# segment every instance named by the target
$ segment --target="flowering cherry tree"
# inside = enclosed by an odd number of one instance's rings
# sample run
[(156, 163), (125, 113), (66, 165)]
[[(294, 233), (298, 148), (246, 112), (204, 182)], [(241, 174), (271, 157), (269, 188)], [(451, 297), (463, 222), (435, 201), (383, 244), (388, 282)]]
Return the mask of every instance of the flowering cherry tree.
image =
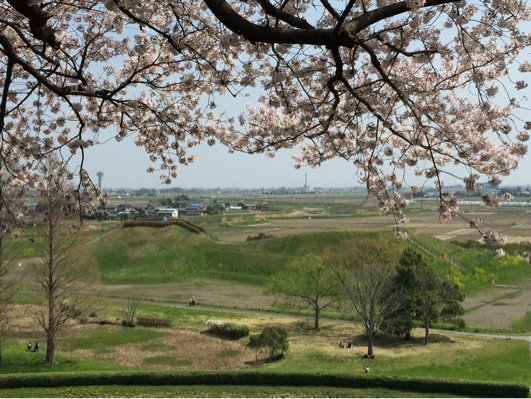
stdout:
[[(477, 191), (483, 179), (495, 186), (516, 167), (526, 153), (531, 123), (519, 118), (523, 98), (513, 98), (509, 93), (527, 88), (527, 82), (507, 76), (509, 71), (530, 72), (531, 64), (518, 58), (531, 39), (521, 28), (531, 18), (526, 2), (518, 0), (337, 0), (47, 0), (1, 0), (0, 5), (0, 86), (3, 90), (0, 107), (1, 156), (6, 166), (2, 173), (14, 174), (20, 186), (35, 185), (34, 167), (48, 152), (60, 150), (66, 160), (68, 153), (79, 153), (107, 139), (109, 134), (119, 140), (134, 134), (137, 145), (144, 147), (153, 164), (147, 167), (148, 172), (161, 171), (161, 180), (168, 185), (177, 175), (177, 164), (185, 165), (194, 161), (193, 147), (206, 140), (210, 146), (220, 142), (235, 151), (273, 155), (283, 148), (300, 147), (300, 155), (295, 158), (295, 168), (305, 164), (315, 167), (338, 156), (353, 164), (370, 194), (379, 199), (382, 213), (394, 216), (398, 222), (406, 222), (403, 211), (411, 194), (421, 187), (408, 185), (404, 170), (411, 169), (439, 190), (440, 215), (443, 221), (462, 214), (453, 195), (444, 191), (443, 177), (458, 166), (467, 191)], [(221, 95), (243, 95), (251, 90), (261, 90), (260, 106), (246, 108), (237, 119), (214, 111)], [(78, 169), (89, 205), (94, 197), (81, 162)], [(487, 205), (497, 206), (496, 197), (486, 194), (482, 198)], [(484, 235), (490, 241), (503, 241), (503, 237), (489, 231)]]

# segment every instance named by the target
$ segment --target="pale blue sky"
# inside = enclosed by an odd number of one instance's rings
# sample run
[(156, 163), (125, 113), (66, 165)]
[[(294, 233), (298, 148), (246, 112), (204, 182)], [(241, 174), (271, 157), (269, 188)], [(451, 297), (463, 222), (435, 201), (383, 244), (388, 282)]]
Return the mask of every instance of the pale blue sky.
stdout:
[[(178, 176), (169, 187), (197, 188), (234, 187), (242, 188), (301, 187), (304, 183), (305, 174), (308, 173), (308, 184), (312, 187), (334, 187), (357, 186), (356, 170), (352, 164), (340, 159), (325, 162), (320, 168), (303, 167), (297, 171), (293, 166), (292, 155), (299, 155), (298, 149), (280, 151), (273, 159), (267, 158), (264, 154), (252, 155), (238, 153), (229, 154), (227, 148), (220, 144), (210, 147), (205, 143), (193, 149), (198, 158), (194, 164), (178, 167)], [(159, 178), (160, 172), (156, 171), (150, 174), (145, 171), (150, 163), (157, 167), (158, 163), (152, 163), (142, 148), (135, 146), (133, 136), (118, 143), (113, 139), (110, 131), (107, 137), (111, 138), (107, 143), (87, 150), (86, 154), (85, 167), (93, 179), (97, 181), (96, 173), (100, 171), (104, 173), (103, 184), (104, 188), (164, 188)], [(260, 89), (252, 89), (248, 98), (225, 96), (216, 98), (217, 113), (224, 111), (230, 116), (237, 117), (247, 104), (257, 105), (253, 98), (257, 98), (261, 93)], [(531, 179), (528, 172), (531, 168), (530, 154), (522, 161), (519, 169), (510, 176), (503, 179), (502, 185), (531, 185)], [(509, 77), (514, 81), (529, 77), (516, 71), (517, 67), (512, 67)], [(423, 184), (426, 180), (413, 177), (413, 173), (408, 173), (407, 185)], [(510, 94), (520, 100), (529, 90), (514, 91), (509, 83)], [(461, 181), (444, 175), (442, 179), (446, 186), (461, 183)], [(529, 120), (529, 113), (521, 112), (520, 117), (525, 120)], [(459, 172), (455, 167), (452, 171), (464, 176), (464, 171)], [(529, 59), (529, 52), (525, 53), (521, 59)], [(522, 102), (523, 106), (530, 107), (529, 102)]]

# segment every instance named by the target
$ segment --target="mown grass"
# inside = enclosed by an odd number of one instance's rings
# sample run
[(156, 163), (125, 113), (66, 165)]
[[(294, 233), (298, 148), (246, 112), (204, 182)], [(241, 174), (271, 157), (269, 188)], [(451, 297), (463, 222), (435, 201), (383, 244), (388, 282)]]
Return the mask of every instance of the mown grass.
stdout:
[(145, 351), (151, 352), (155, 352), (168, 351), (177, 349), (178, 348), (172, 345), (162, 344), (149, 344), (141, 347), (140, 346), (140, 350)]
[[(238, 322), (250, 325), (253, 331), (258, 332), (266, 326), (280, 324), (286, 329), (292, 345), (284, 360), (263, 365), (256, 372), (275, 370), (286, 372), (297, 371), (363, 374), (363, 366), (369, 364), (372, 374), (401, 375), (420, 377), (439, 377), (460, 379), (522, 382), (530, 385), (531, 379), (528, 371), (531, 366), (531, 360), (528, 342), (501, 339), (475, 338), (432, 333), (433, 343), (427, 347), (423, 346), (422, 334), (416, 332), (410, 342), (392, 336), (378, 335), (375, 342), (376, 358), (369, 361), (360, 356), (366, 351), (366, 340), (360, 335), (360, 327), (323, 321), (321, 332), (313, 331), (311, 321), (288, 320), (266, 316), (258, 316), (242, 314), (150, 305), (142, 304), (138, 313), (153, 314), (173, 319), (173, 329), (206, 330), (205, 321), (210, 318), (223, 319), (237, 318)], [(92, 330), (79, 333), (58, 341), (57, 349), (64, 356), (58, 356), (59, 366), (43, 366), (45, 348), (39, 353), (25, 352), (25, 343), (4, 342), (3, 349), (4, 364), (0, 369), (1, 373), (59, 371), (117, 370), (127, 367), (103, 363), (84, 361), (63, 357), (73, 350), (85, 348), (107, 353), (117, 346), (132, 343), (146, 343), (139, 349), (145, 351), (144, 363), (168, 365), (177, 367), (186, 366), (180, 360), (166, 356), (152, 356), (150, 352), (163, 346), (150, 342), (168, 333), (155, 330), (104, 325)], [(348, 335), (358, 349), (350, 351), (336, 349), (334, 344)], [(210, 356), (236, 356), (238, 351), (228, 349), (217, 353)], [(116, 316), (119, 312), (117, 307), (110, 307), (105, 314)]]
[(59, 341), (59, 349), (68, 352), (74, 351), (80, 349), (105, 350), (109, 349), (115, 346), (133, 343), (138, 343), (150, 341), (154, 339), (160, 338), (169, 334), (168, 332), (154, 331), (149, 329), (114, 326), (110, 328), (98, 328), (74, 335)]
[(173, 366), (177, 367), (186, 366), (191, 364), (191, 360), (183, 360), (175, 359), (174, 357), (162, 356), (155, 356), (153, 357), (148, 357), (143, 359), (144, 363), (149, 364), (156, 364)]
[[(528, 371), (531, 365), (531, 361), (528, 342), (511, 340), (484, 338), (491, 341), (488, 346), (488, 350), (480, 350), (474, 347), (455, 350), (450, 347), (443, 352), (439, 350), (399, 355), (403, 343), (396, 343), (395, 355), (387, 355), (382, 351), (375, 350), (376, 358), (368, 360), (358, 356), (347, 356), (340, 351), (333, 355), (316, 347), (311, 347), (305, 350), (288, 352), (285, 361), (267, 364), (263, 366), (263, 370), (274, 370), (291, 371), (304, 370), (329, 373), (350, 372), (357, 374), (362, 374), (364, 365), (369, 365), (371, 374), (395, 375), (404, 375), (418, 377), (438, 377), (442, 378), (493, 381), (503, 381), (520, 382), (530, 384), (531, 378)], [(418, 338), (416, 344), (422, 347), (422, 338)], [(453, 336), (449, 335), (447, 339), (451, 341)]]
[(216, 356), (221, 357), (231, 357), (239, 355), (242, 352), (239, 350), (234, 350), (226, 349), (228, 350), (224, 350), (216, 355)]
[(134, 370), (135, 368), (124, 366), (118, 366), (106, 363), (76, 359), (57, 354), (55, 357), (58, 364), (53, 366), (43, 365), (46, 353), (45, 346), (41, 344), (42, 351), (38, 352), (27, 352), (26, 347), (27, 343), (20, 343), (9, 340), (3, 340), (2, 345), (2, 357), (4, 364), (0, 366), (0, 373), (4, 374), (11, 373), (28, 373), (51, 372), (87, 371), (124, 370)]
[(273, 397), (306, 398), (312, 397), (319, 398), (361, 398), (372, 397), (379, 398), (384, 397), (407, 398), (440, 398), (463, 397), (462, 395), (458, 396), (439, 393), (425, 393), (384, 389), (355, 389), (327, 387), (245, 386), (213, 386), (202, 385), (198, 386), (84, 386), (53, 388), (38, 388), (0, 389), (0, 398), (68, 398), (77, 397), (81, 398), (96, 397), (155, 397), (168, 398), (172, 397), (195, 398), (246, 397)]

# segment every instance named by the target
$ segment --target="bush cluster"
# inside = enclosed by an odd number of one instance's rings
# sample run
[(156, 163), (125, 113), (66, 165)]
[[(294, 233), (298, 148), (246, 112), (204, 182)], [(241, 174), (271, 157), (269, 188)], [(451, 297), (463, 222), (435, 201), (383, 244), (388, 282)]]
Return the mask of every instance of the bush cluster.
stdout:
[(287, 331), (280, 327), (266, 327), (260, 335), (254, 335), (250, 337), (250, 344), (251, 348), (258, 350), (264, 347), (267, 351), (267, 357), (272, 360), (276, 353), (284, 354), (284, 352), (289, 350), (290, 345), (287, 336)]
[(208, 320), (206, 323), (208, 327), (208, 331), (214, 334), (221, 336), (238, 339), (243, 337), (249, 335), (250, 329), (247, 325), (243, 325), (234, 323), (230, 323), (219, 320)]
[(478, 381), (456, 380), (437, 378), (417, 378), (401, 376), (336, 374), (308, 373), (295, 373), (243, 371), (229, 371), (198, 371), (162, 372), (158, 371), (86, 372), (21, 373), (0, 375), (0, 387), (8, 388), (113, 385), (142, 385), (147, 386), (170, 385), (227, 385), (288, 386), (322, 386), (356, 388), (385, 388), (409, 391), (442, 393), (466, 396), (489, 397), (528, 397), (529, 391), (529, 386), (519, 383), (488, 382)]
[(171, 319), (165, 319), (146, 317), (137, 317), (137, 324), (141, 326), (150, 327), (170, 327), (171, 323)]
[(273, 238), (273, 235), (268, 235), (262, 232), (261, 232), (256, 236), (248, 236), (246, 240), (247, 241), (252, 241), (264, 239)]

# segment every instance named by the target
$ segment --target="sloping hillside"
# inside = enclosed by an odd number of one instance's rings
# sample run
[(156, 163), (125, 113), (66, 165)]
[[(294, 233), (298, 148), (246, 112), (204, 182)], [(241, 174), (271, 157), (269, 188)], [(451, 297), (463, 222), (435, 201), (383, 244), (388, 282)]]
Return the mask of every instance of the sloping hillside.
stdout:
[[(308, 253), (321, 254), (325, 247), (340, 246), (342, 241), (366, 238), (389, 241), (389, 245), (397, 245), (403, 248), (410, 246), (418, 250), (412, 243), (395, 239), (391, 231), (377, 230), (354, 230), (311, 233), (241, 243), (223, 243), (212, 241), (203, 235), (196, 235), (176, 226), (163, 228), (137, 227), (115, 231), (102, 240), (94, 244), (93, 251), (99, 265), (103, 283), (108, 284), (145, 284), (178, 282), (192, 277), (224, 280), (263, 286), (268, 278), (292, 259)], [(492, 277), (498, 282), (509, 283), (531, 276), (531, 265), (520, 259), (508, 257), (496, 261), (490, 252), (466, 249), (434, 238), (411, 232), (412, 237), (441, 257), (434, 258), (425, 254), (428, 261), (440, 274), (451, 279), (468, 291), (487, 288)], [(444, 261), (441, 255), (445, 252), (462, 267), (458, 268)]]

